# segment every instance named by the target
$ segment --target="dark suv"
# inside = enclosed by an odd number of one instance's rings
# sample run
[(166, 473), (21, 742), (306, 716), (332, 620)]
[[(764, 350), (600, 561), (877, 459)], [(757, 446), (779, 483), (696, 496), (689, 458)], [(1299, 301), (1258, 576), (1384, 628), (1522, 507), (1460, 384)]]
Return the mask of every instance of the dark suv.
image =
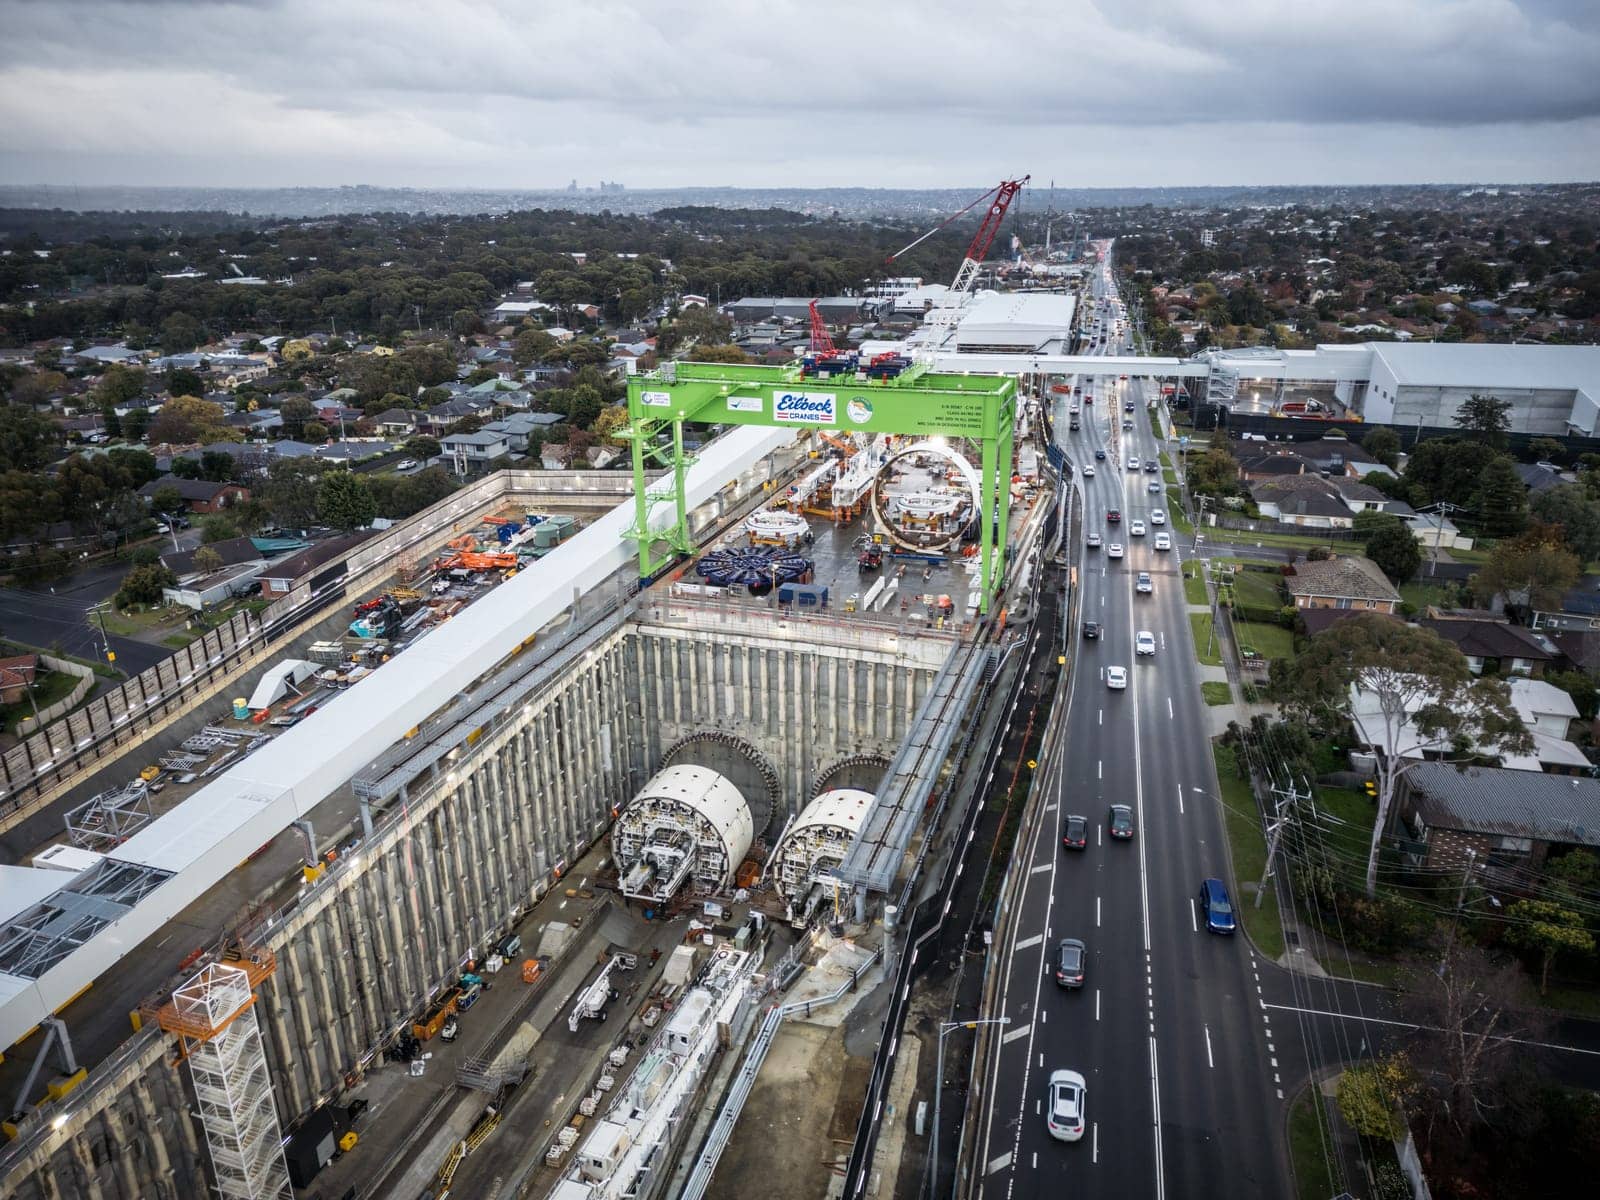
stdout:
[(1212, 878), (1204, 880), (1199, 890), (1198, 901), (1208, 932), (1231, 935), (1235, 930), (1235, 916), (1226, 887), (1220, 879)]
[(1102, 628), (1099, 622), (1093, 621), (1084, 621), (1082, 628), (1082, 633), (1085, 640), (1099, 640), (1101, 636)]
[(1086, 849), (1087, 818), (1079, 815), (1069, 815), (1066, 820), (1066, 828), (1062, 838), (1063, 849), (1078, 850)]
[(1132, 808), (1124, 804), (1114, 804), (1109, 807), (1108, 822), (1108, 832), (1113, 839), (1132, 839), (1134, 835), (1134, 822)]
[(1057, 985), (1068, 988), (1081, 988), (1084, 982), (1086, 969), (1086, 948), (1082, 940), (1067, 938), (1059, 941), (1057, 959), (1054, 972)]

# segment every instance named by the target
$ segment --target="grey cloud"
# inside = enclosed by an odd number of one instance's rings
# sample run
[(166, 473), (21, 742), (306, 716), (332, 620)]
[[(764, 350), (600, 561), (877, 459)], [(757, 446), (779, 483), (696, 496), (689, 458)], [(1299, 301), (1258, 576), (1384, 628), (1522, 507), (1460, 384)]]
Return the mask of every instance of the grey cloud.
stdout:
[[(1408, 170), (1455, 170), (1466, 147), (1483, 160), (1477, 177), (1496, 177), (1496, 162), (1524, 161), (1495, 139), (1550, 146), (1555, 176), (1592, 175), (1593, 126), (1600, 109), (1600, 6), (1580, 0), (1337, 0), (1071, 0), (1057, 5), (1031, 0), (909, 0), (871, 5), (837, 0), (539, 0), (495, 6), (451, 0), (408, 6), (377, 0), (280, 0), (271, 4), (189, 0), (0, 0), (0, 101), (15, 118), (0, 128), (0, 152), (65, 163), (74, 152), (114, 156), (134, 142), (142, 153), (284, 160), (291, 171), (321, 170), (320, 153), (358, 179), (366, 168), (450, 173), (509, 163), (547, 183), (581, 153), (607, 176), (690, 183), (717, 169), (728, 183), (798, 168), (869, 180), (889, 161), (947, 178), (980, 178), (1041, 155), (1134, 165), (1133, 145), (1211, 142), (1215, 169), (1248, 173), (1267, 125), (1337, 178), (1368, 169), (1360, 143), (1409, 144)], [(300, 161), (285, 160), (278, 138), (306, 145)], [(165, 92), (193, 88), (193, 104)]]

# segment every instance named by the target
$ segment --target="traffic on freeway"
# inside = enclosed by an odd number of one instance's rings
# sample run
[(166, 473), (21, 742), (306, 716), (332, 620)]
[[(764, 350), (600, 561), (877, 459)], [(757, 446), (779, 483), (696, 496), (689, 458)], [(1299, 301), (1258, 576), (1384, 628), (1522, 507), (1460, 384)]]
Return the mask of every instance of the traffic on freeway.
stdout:
[[(1017, 846), (1022, 880), (1000, 933), (995, 1016), (1009, 1020), (978, 1069), (984, 1076), (970, 1174), (973, 1195), (1009, 1200), (1046, 1195), (1188, 1197), (1224, 1190), (1229, 1196), (1275, 1198), (1293, 1194), (1283, 1144), (1279, 1041), (1299, 1033), (1261, 1003), (1261, 969), (1248, 939), (1233, 935), (1235, 895), (1179, 565), (1191, 547), (1172, 533), (1160, 450), (1148, 414), (1156, 389), (1139, 380), (1084, 376), (1069, 380), (1053, 420), (1081, 500), (1082, 528), (1065, 534), (1078, 573), (1077, 602), (1066, 615), (1070, 681), (1039, 755), (1037, 787), (1044, 788), (1042, 818)], [(1084, 333), (1087, 352), (1114, 356), (1132, 348), (1126, 314), (1116, 293), (1108, 248), (1085, 298), (1094, 301)]]

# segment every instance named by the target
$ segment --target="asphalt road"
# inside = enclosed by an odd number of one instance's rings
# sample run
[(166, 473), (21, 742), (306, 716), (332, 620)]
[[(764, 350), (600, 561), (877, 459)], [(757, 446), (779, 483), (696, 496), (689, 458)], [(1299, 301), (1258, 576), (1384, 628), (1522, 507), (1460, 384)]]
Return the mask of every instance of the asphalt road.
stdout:
[[(1043, 753), (1041, 784), (1048, 789), (1041, 828), (1018, 850), (1029, 867), (1010, 941), (999, 948), (1003, 979), (999, 1010), (1011, 1020), (992, 1063), (977, 1143), (978, 1196), (1011, 1199), (1038, 1195), (1182, 1197), (1216, 1194), (1277, 1199), (1293, 1192), (1282, 1148), (1280, 1043), (1298, 1036), (1299, 1022), (1263, 1008), (1258, 989), (1262, 970), (1245, 938), (1207, 935), (1192, 900), (1203, 877), (1229, 875), (1221, 816), (1215, 802), (1209, 733), (1179, 574), (1186, 538), (1157, 553), (1149, 512), (1167, 501), (1146, 486), (1161, 476), (1127, 470), (1128, 458), (1156, 455), (1141, 384), (1100, 381), (1073, 434), (1063, 413), (1056, 420), (1083, 497), (1084, 529), (1126, 546), (1126, 558), (1112, 560), (1105, 549), (1078, 551), (1080, 618), (1104, 624), (1102, 640), (1084, 642), (1078, 629), (1069, 631), (1075, 664), (1063, 721)], [(1046, 1131), (1044, 1109), (1049, 1073), (1063, 1067), (1086, 1077), (1088, 1129), (1077, 1145), (1056, 1141)], [(1050, 974), (1058, 940), (1079, 937), (1090, 950), (1084, 988), (1059, 989)], [(1139, 833), (1131, 843), (1113, 843), (1105, 833), (1111, 803), (1133, 805)], [(1063, 851), (1059, 836), (1070, 813), (1089, 818), (1088, 848)], [(1132, 643), (1140, 629), (1155, 634), (1157, 653), (1136, 660)], [(1127, 690), (1108, 689), (1105, 667), (1127, 668)], [(1138, 571), (1152, 575), (1154, 594), (1135, 594)], [(1134, 520), (1147, 523), (1142, 538), (1129, 534)], [(1120, 526), (1106, 523), (1112, 507), (1123, 513)], [(1126, 345), (1113, 331), (1106, 353)], [(1103, 296), (1110, 281), (1102, 274), (1095, 288)]]
[[(129, 568), (126, 562), (92, 566), (57, 584), (30, 588), (0, 588), (0, 632), (10, 639), (47, 650), (57, 646), (66, 653), (86, 660), (103, 661), (102, 633), (89, 609), (111, 598)], [(172, 655), (171, 647), (112, 635), (106, 640), (117, 656), (116, 666), (131, 677)], [(178, 546), (189, 550), (198, 545), (201, 533), (197, 528), (178, 532)], [(172, 545), (170, 536), (158, 545), (163, 552)]]

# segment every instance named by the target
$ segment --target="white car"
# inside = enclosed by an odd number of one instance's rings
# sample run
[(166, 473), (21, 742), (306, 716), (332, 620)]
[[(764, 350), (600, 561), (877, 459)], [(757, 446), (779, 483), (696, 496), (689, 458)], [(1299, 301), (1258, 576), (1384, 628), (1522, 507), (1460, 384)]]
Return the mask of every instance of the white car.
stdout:
[(1047, 1126), (1051, 1137), (1065, 1141), (1079, 1141), (1082, 1137), (1086, 1126), (1085, 1115), (1086, 1085), (1083, 1075), (1075, 1071), (1060, 1068), (1050, 1074), (1047, 1114)]
[(1140, 520), (1132, 520), (1129, 525), (1129, 530), (1130, 536), (1141, 537), (1145, 535), (1146, 529), (1144, 522)]
[(1109, 558), (1120, 559), (1124, 557), (1124, 549), (1122, 543), (1110, 543), (1105, 549)]
[(1150, 514), (1150, 523), (1154, 526), (1161, 526), (1167, 524), (1167, 518), (1164, 510), (1158, 508), (1152, 510)]
[(1083, 477), (1095, 477), (1095, 467), (1091, 464), (1085, 464), (1082, 470)]
[(1116, 690), (1124, 690), (1127, 686), (1127, 673), (1125, 668), (1120, 666), (1108, 666), (1106, 670), (1106, 682), (1109, 689)]
[(1101, 536), (1097, 533), (1092, 532), (1087, 535), (1086, 544), (1089, 549), (1099, 549), (1102, 545), (1102, 541)]
[(1135, 456), (1130, 456), (1127, 461), (1127, 469), (1130, 471), (1136, 471), (1140, 469), (1141, 465), (1139, 458)]
[(403, 459), (396, 463), (394, 467), (395, 471), (408, 471), (414, 469), (418, 466), (418, 462), (413, 459)]
[(1151, 632), (1142, 630), (1137, 633), (1135, 647), (1137, 656), (1154, 656), (1156, 652), (1156, 642)]
[(1153, 548), (1157, 551), (1170, 551), (1172, 547), (1170, 535), (1165, 532), (1161, 532), (1156, 535)]
[(1143, 594), (1153, 594), (1153, 582), (1148, 572), (1141, 572), (1137, 573), (1136, 582), (1136, 592)]

